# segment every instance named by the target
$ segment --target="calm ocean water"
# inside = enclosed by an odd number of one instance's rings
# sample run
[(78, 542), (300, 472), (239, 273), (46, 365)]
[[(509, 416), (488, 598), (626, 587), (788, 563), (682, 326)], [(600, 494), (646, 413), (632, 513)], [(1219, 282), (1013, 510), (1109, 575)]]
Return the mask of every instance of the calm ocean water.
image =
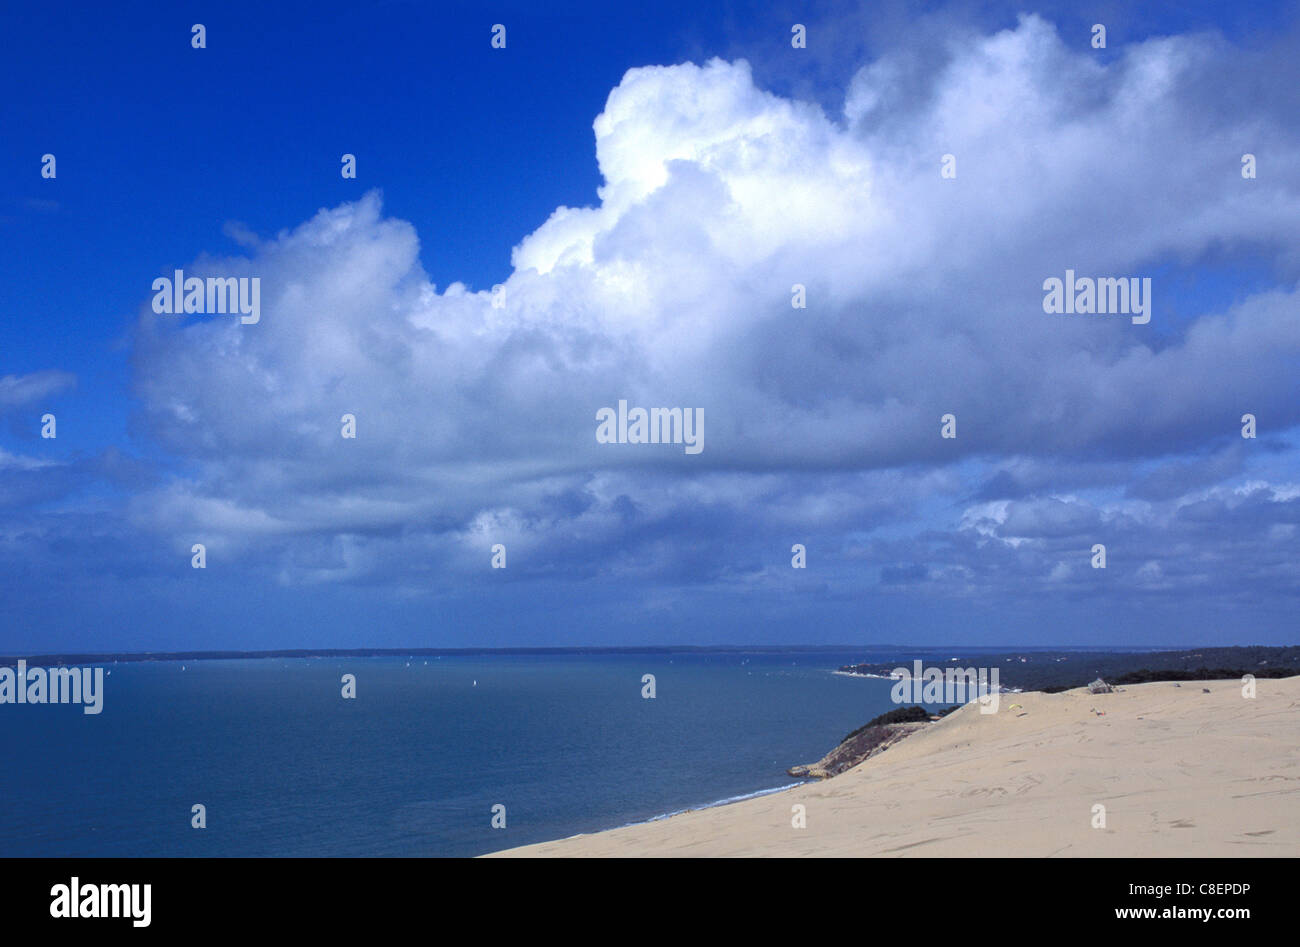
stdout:
[[(107, 664), (103, 713), (93, 717), (76, 706), (0, 706), (0, 856), (462, 856), (603, 829), (792, 784), (785, 767), (818, 759), (848, 732), (892, 707), (888, 681), (835, 676), (829, 671), (846, 662), (892, 659), (889, 652), (821, 652), (508, 656), (300, 659)], [(342, 674), (357, 675), (357, 699), (340, 698)], [(191, 829), (191, 805), (206, 805), (207, 828)], [(643, 700), (641, 677), (656, 675), (657, 698)], [(492, 806), (506, 806), (506, 828), (491, 828)]]

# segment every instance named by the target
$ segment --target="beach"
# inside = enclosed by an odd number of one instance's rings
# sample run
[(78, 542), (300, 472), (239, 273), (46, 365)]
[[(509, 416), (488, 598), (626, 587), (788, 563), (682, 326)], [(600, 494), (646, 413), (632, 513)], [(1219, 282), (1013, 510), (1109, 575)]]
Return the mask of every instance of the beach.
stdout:
[[(1300, 855), (1300, 677), (1256, 680), (1254, 698), (1245, 697), (1240, 680), (1145, 683), (1094, 696), (1085, 687), (1058, 693), (1003, 694), (997, 713), (982, 714), (977, 703), (968, 704), (856, 767), (831, 779), (731, 804), (687, 812), (661, 820), (493, 853), (491, 857), (762, 857), (767, 856), (1240, 857)], [(796, 827), (800, 805), (807, 825)]]

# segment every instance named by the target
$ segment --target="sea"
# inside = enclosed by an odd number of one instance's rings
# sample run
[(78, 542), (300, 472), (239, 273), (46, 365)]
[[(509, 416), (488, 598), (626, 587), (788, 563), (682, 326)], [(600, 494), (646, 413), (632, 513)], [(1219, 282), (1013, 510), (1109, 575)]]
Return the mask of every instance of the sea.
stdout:
[[(102, 712), (94, 716), (73, 705), (0, 705), (0, 856), (7, 857), (370, 857), (467, 856), (621, 826), (790, 787), (789, 766), (816, 761), (867, 720), (893, 708), (890, 680), (836, 675), (843, 664), (894, 660), (903, 652), (821, 650), (273, 658), (105, 663)], [(345, 674), (355, 678), (355, 698), (343, 697)]]

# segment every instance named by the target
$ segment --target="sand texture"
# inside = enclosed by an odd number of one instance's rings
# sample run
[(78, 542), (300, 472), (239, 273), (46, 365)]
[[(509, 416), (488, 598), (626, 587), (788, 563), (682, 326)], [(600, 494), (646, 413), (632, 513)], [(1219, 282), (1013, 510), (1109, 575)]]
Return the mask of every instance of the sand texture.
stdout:
[[(1148, 683), (1097, 696), (1082, 688), (1058, 694), (1003, 694), (998, 712), (984, 715), (971, 703), (860, 765), (828, 780), (725, 806), (685, 813), (664, 820), (498, 852), (507, 856), (1220, 856), (1300, 856), (1300, 677), (1256, 681), (1257, 697), (1244, 699), (1240, 681)], [(806, 828), (792, 827), (794, 805), (806, 806)], [(1105, 806), (1105, 828), (1093, 828), (1095, 805)]]

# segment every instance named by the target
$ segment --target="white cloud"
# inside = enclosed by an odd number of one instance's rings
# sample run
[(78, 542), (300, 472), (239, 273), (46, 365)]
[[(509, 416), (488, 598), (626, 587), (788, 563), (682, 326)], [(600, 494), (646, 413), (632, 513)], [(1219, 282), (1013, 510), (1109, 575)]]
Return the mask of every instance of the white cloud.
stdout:
[(6, 375), (0, 378), (0, 412), (34, 403), (61, 393), (76, 385), (76, 376), (66, 372), (51, 370), (45, 370), (22, 375)]
[[(906, 504), (922, 498), (895, 472), (972, 457), (1005, 458), (1047, 469), (1106, 454), (1156, 457), (1213, 442), (1246, 405), (1277, 427), (1300, 422), (1294, 367), (1300, 354), (1295, 291), (1262, 292), (1222, 314), (1175, 325), (1158, 281), (1152, 327), (1113, 318), (1043, 314), (1041, 280), (1065, 272), (1141, 276), (1166, 257), (1189, 262), (1217, 248), (1249, 244), (1290, 279), (1299, 229), (1297, 133), (1246, 102), (1209, 135), (1199, 101), (1186, 92), (1223, 68), (1230, 51), (1210, 38), (1165, 38), (1131, 46), (1110, 66), (1062, 44), (1049, 24), (1029, 16), (1016, 29), (985, 37), (958, 36), (926, 95), (913, 95), (892, 58), (868, 65), (851, 82), (842, 119), (757, 88), (745, 62), (631, 69), (594, 123), (602, 186), (597, 207), (559, 209), (515, 248), (504, 308), (457, 283), (440, 292), (422, 271), (415, 225), (383, 217), (378, 195), (327, 211), (269, 241), (240, 233), (253, 258), (186, 267), (263, 277), (262, 323), (141, 316), (136, 382), (156, 434), (199, 470), (192, 482), (141, 501), (136, 513), (170, 531), (186, 525), (239, 534), (388, 533), (395, 558), (412, 531), (486, 541), (500, 532), (515, 542), (628, 542), (628, 518), (694, 531), (718, 516), (759, 528), (798, 516), (819, 522), (852, 507), (853, 478), (891, 474)], [(708, 435), (703, 455), (595, 443), (595, 410), (617, 402), (704, 408)], [(1045, 500), (966, 513), (964, 525), (1013, 545), (1100, 519), (1085, 503)], [(1236, 173), (1240, 141), (1272, 141), (1270, 173), (1247, 183)], [(317, 576), (383, 570), (383, 554), (351, 545)], [(939, 439), (939, 416), (951, 410), (960, 418), (957, 441)], [(790, 308), (791, 284), (808, 286), (809, 309)], [(939, 178), (941, 154), (957, 155), (957, 180)], [(357, 416), (357, 439), (338, 437), (343, 412)]]

